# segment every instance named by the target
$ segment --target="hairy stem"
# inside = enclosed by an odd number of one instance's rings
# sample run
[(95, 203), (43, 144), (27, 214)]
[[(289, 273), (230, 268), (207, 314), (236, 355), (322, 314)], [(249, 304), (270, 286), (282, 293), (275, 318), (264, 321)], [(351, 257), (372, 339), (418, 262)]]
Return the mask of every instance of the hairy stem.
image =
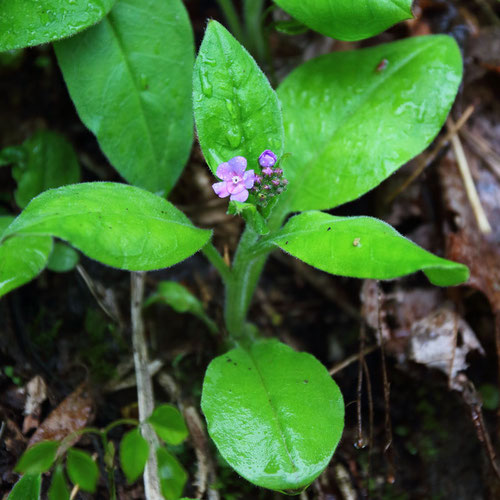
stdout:
[[(154, 409), (154, 400), (152, 380), (148, 368), (148, 354), (144, 331), (144, 324), (142, 316), (142, 306), (144, 293), (145, 273), (141, 272), (133, 272), (131, 276), (131, 314), (134, 357), (138, 396), (139, 421), (142, 423), (150, 416)], [(150, 446), (150, 453), (144, 474), (145, 500), (162, 500), (163, 498), (160, 492), (156, 451), (159, 446), (158, 438), (150, 426), (146, 423), (142, 428), (142, 433)]]
[(205, 256), (209, 261), (219, 272), (224, 282), (227, 283), (231, 278), (231, 270), (221, 256), (215, 247), (212, 243), (208, 243), (202, 250), (202, 251)]

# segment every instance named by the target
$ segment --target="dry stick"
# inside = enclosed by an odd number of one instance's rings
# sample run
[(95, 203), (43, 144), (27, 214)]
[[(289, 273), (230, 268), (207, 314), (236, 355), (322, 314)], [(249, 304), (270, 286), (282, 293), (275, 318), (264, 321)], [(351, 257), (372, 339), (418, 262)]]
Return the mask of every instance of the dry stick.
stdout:
[[(456, 159), (464, 184), (466, 192), (481, 233), (491, 233), (491, 228), (481, 203), (469, 168), (467, 159), (460, 140), (457, 134), (454, 134), (451, 138), (451, 142)], [(448, 118), (448, 128), (452, 130), (455, 126), (451, 118)]]
[(362, 393), (363, 371), (363, 367), (365, 343), (366, 331), (365, 324), (362, 322), (360, 330), (360, 347), (358, 357), (358, 372), (357, 395), (357, 437), (356, 446), (359, 448), (364, 448), (365, 444), (363, 436), (362, 421)]
[[(334, 366), (329, 370), (329, 374), (332, 376), (341, 371), (354, 362), (358, 361), (360, 358), (360, 353), (355, 353), (339, 363)], [(363, 357), (369, 354), (375, 350), (380, 346), (374, 345), (368, 347), (363, 350)]]
[(386, 198), (386, 203), (390, 203), (413, 182), (417, 179), (424, 170), (436, 157), (441, 150), (462, 127), (467, 121), (474, 111), (474, 107), (470, 105), (461, 116), (454, 127), (448, 130), (444, 136), (440, 138), (430, 152), (421, 156), (416, 167), (410, 176), (394, 191)]
[[(145, 272), (132, 272), (131, 277), (131, 312), (133, 353), (137, 383), (139, 419), (143, 423), (154, 411), (154, 400), (152, 380), (148, 368), (148, 355), (142, 315), (142, 307), (144, 292)], [(156, 453), (159, 443), (157, 436), (149, 425), (145, 423), (142, 427), (142, 433), (150, 447), (150, 452), (144, 473), (145, 500), (163, 500), (160, 491)]]
[(490, 145), (485, 139), (465, 127), (460, 130), (460, 135), (466, 140), (471, 148), (484, 162), (490, 169), (493, 174), (500, 180), (500, 156)]
[(371, 459), (373, 452), (373, 446), (374, 424), (374, 411), (373, 396), (371, 382), (368, 368), (365, 357), (363, 360), (363, 367), (366, 380), (367, 391), (369, 411), (369, 456), (367, 473), (368, 483), (368, 495), (370, 498), (370, 488), (371, 466)]
[(382, 321), (381, 300), (381, 291), (379, 286), (378, 288), (377, 300), (378, 310), (378, 317), (377, 334), (380, 347), (382, 370), (383, 377), (384, 395), (385, 419), (386, 444), (384, 450), (388, 460), (389, 470), (386, 479), (391, 485), (395, 480), (395, 470), (394, 461), (392, 453), (392, 430), (390, 414), (390, 386), (387, 375), (385, 351), (381, 330)]

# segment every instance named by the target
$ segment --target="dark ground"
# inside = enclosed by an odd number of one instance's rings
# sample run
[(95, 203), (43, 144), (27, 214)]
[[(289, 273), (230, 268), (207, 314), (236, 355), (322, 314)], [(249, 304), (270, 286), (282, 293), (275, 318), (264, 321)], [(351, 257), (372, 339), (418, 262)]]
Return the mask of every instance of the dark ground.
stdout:
[[(367, 355), (361, 400), (358, 396), (358, 363), (354, 362), (334, 374), (347, 402), (344, 436), (329, 468), (301, 498), (352, 500), (357, 498), (478, 500), (500, 498), (500, 481), (491, 465), (486, 436), (492, 441), (492, 449), (498, 449), (500, 434), (496, 337), (500, 337), (500, 19), (500, 4), (492, 0), (420, 0), (416, 6), (417, 20), (399, 25), (375, 38), (355, 45), (332, 41), (312, 32), (292, 37), (270, 31), (270, 42), (275, 73), (280, 78), (307, 57), (348, 47), (370, 45), (418, 34), (449, 33), (456, 38), (464, 53), (465, 77), (451, 116), (457, 121), (471, 103), (476, 109), (460, 133), (479, 195), (494, 232), (486, 237), (479, 232), (449, 146), (442, 147), (422, 175), (388, 204), (387, 199), (423, 161), (425, 152), (364, 198), (337, 209), (334, 213), (375, 215), (384, 219), (427, 249), (469, 264), (473, 275), (469, 285), (447, 290), (436, 290), (419, 275), (382, 285), (329, 276), (280, 254), (270, 257), (249, 315), (263, 333), (313, 353), (330, 369), (360, 350), (360, 335), (365, 335), (366, 346), (374, 346), (379, 335), (384, 339), (385, 363), (379, 348)], [(136, 388), (105, 387), (122, 367), (130, 370), (129, 275), (82, 258), (81, 265), (115, 308), (114, 320), (105, 315), (77, 270), (62, 275), (45, 271), (38, 279), (0, 300), (0, 417), (4, 427), (0, 449), (0, 496), (6, 495), (18, 477), (11, 471), (30, 437), (51, 410), (85, 381), (86, 391), (74, 395), (73, 413), (67, 416), (69, 429), (79, 419), (95, 426), (104, 426), (123, 415), (135, 415)], [(20, 143), (40, 127), (62, 132), (77, 150), (85, 180), (120, 180), (99, 150), (95, 139), (78, 120), (50, 46), (24, 50), (15, 61), (0, 66), (0, 147)], [(146, 321), (153, 355), (170, 379), (156, 378), (157, 399), (197, 409), (205, 367), (223, 346), (223, 335), (215, 339), (196, 318), (180, 315), (159, 304), (147, 310)], [(225, 214), (225, 201), (213, 198), (210, 176), (196, 145), (188, 165), (171, 198), (200, 227), (215, 227), (215, 245), (232, 255), (242, 226), (239, 221)], [(216, 468), (216, 485), (223, 499), (269, 499), (283, 496), (255, 488), (240, 478), (219, 460), (214, 448), (192, 440), (179, 449), (179, 457), (191, 476), (185, 494), (194, 495), (193, 481), (199, 464), (194, 447)], [(200, 254), (172, 269), (148, 274), (148, 293), (160, 279), (179, 280), (203, 300), (208, 312), (221, 324), (223, 293), (219, 279)], [(413, 350), (415, 335), (424, 343), (431, 340), (433, 332), (450, 341), (441, 352), (448, 362), (470, 347), (470, 330), (485, 351), (469, 353), (467, 376), (454, 374), (451, 382), (444, 371), (425, 366), (429, 360), (417, 360)], [(26, 385), (37, 374), (47, 383), (47, 397), (30, 421), (24, 416)], [(213, 2), (186, 1), (199, 44), (207, 17), (221, 18)], [(3, 212), (16, 213), (12, 193), (15, 186), (8, 169), (0, 169), (0, 201)], [(122, 499), (143, 499), (141, 485), (128, 487), (118, 472), (119, 494)], [(95, 498), (108, 498), (104, 479)], [(94, 442), (82, 439), (80, 445), (94, 451)], [(485, 404), (481, 415), (479, 398), (474, 387), (483, 394)], [(384, 389), (384, 369), (390, 384), (390, 397)], [(361, 424), (357, 416), (357, 400), (362, 402)], [(122, 430), (113, 435), (119, 441)]]

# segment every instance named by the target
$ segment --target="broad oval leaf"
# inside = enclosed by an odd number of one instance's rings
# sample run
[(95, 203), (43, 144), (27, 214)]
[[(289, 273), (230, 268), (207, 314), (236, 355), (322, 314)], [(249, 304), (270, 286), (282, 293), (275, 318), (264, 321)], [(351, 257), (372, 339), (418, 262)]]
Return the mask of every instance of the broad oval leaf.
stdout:
[(66, 480), (63, 467), (62, 465), (58, 465), (55, 469), (52, 478), (50, 487), (48, 493), (48, 500), (70, 500), (70, 492)]
[(248, 351), (242, 348), (234, 349), (212, 361), (207, 370), (203, 386), (202, 408), (207, 420), (209, 433), (223, 456), (238, 473), (256, 485), (279, 491), (304, 489), (327, 467), (341, 436), (344, 423), (344, 410), (343, 399), (339, 389), (324, 367), (310, 354), (296, 352), (286, 345), (273, 340), (256, 342)]
[(116, 170), (130, 183), (164, 195), (168, 194), (176, 182), (188, 158), (193, 138), (193, 130), (191, 82), (194, 57), (194, 44), (192, 31), (188, 16), (181, 0), (119, 0), (108, 16), (98, 25), (72, 38), (55, 44), (56, 54), (72, 99), (83, 122), (96, 135), (102, 149)]
[(175, 500), (180, 498), (187, 480), (187, 473), (175, 457), (168, 451), (164, 448), (158, 448), (157, 451), (158, 473), (161, 492), (165, 499)]
[(71, 36), (96, 23), (105, 16), (116, 0), (68, 0), (64, 1), (56, 0), (31, 1), (17, 0), (2, 0), (0, 14), (0, 51), (3, 51), (46, 43)]
[(219, 164), (236, 156), (244, 156), (248, 162), (248, 168), (259, 169), (258, 157), (266, 149), (273, 150), (279, 157), (283, 150), (283, 129), (281, 112), (279, 102), (267, 79), (251, 56), (227, 30), (216, 21), (209, 21), (195, 65), (193, 77), (193, 92), (195, 121), (201, 147), (206, 160), (214, 174)]
[(15, 199), (18, 206), (22, 209), (38, 194), (48, 189), (65, 185), (80, 182), (80, 169), (77, 157), (71, 145), (62, 135), (49, 131), (38, 131), (19, 147), (22, 152), (21, 158), (13, 164), (12, 174), (18, 184), (15, 193)]
[(41, 486), (41, 474), (30, 475), (28, 474), (21, 477), (15, 485), (6, 500), (37, 500), (40, 498)]
[(454, 100), (462, 76), (462, 59), (456, 43), (451, 37), (439, 35), (413, 38), (361, 50), (328, 54), (307, 62), (289, 75), (277, 90), (282, 103), (286, 137), (286, 152), (292, 154), (283, 164), (289, 183), (287, 191), (280, 196), (281, 210), (300, 211), (314, 209), (328, 209), (355, 199), (375, 187), (406, 162), (421, 152), (434, 138), (442, 126)]
[(54, 272), (67, 272), (75, 268), (79, 260), (78, 252), (66, 244), (61, 242), (55, 242), (52, 252), (47, 263), (47, 268)]
[[(4, 234), (4, 239), (10, 235), (51, 235), (67, 241), (88, 256), (110, 266), (133, 271), (158, 269), (171, 266), (187, 258), (204, 246), (210, 237), (210, 231), (198, 229), (192, 225), (185, 215), (164, 199), (140, 188), (117, 183), (96, 182), (71, 185), (47, 191), (36, 197), (7, 229)], [(6, 239), (2, 245), (7, 244), (10, 239)]]
[(70, 448), (67, 453), (67, 457), (66, 464), (68, 475), (72, 482), (83, 490), (91, 493), (95, 492), (99, 476), (99, 470), (96, 464), (92, 458), (88, 453), (78, 449)]
[(401, 21), (412, 18), (412, 0), (316, 0), (307, 2), (303, 0), (274, 0), (278, 5), (298, 20), (318, 32), (336, 39), (350, 41), (361, 40), (378, 34), (395, 24)]
[(133, 483), (140, 477), (144, 470), (149, 454), (149, 446), (147, 442), (143, 437), (139, 428), (135, 428), (124, 435), (120, 445), (120, 461), (122, 469), (129, 483)]
[(467, 266), (435, 256), (404, 237), (389, 225), (382, 221), (369, 217), (336, 217), (325, 213), (312, 211), (300, 214), (290, 219), (279, 233), (268, 240), (280, 248), (310, 265), (332, 274), (359, 278), (382, 279), (392, 279), (422, 270), (430, 281), (437, 286), (452, 286), (467, 281), (469, 274)]
[(177, 445), (183, 442), (189, 434), (183, 416), (177, 408), (168, 404), (164, 404), (155, 408), (152, 414), (147, 420), (161, 439), (168, 444)]
[(25, 451), (16, 465), (15, 471), (24, 474), (38, 474), (48, 471), (51, 467), (56, 457), (57, 450), (61, 444), (57, 441), (44, 441), (35, 445), (34, 445)]

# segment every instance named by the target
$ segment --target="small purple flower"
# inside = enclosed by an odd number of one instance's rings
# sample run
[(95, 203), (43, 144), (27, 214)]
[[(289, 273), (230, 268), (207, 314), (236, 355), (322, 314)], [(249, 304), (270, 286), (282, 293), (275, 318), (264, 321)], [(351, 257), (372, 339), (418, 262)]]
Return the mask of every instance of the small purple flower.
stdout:
[(277, 187), (280, 186), (280, 181), (278, 179), (274, 179), (271, 181), (273, 185)]
[(263, 169), (262, 172), (264, 175), (265, 176), (269, 176), (269, 177), (273, 175), (273, 169), (269, 167), (267, 167)]
[(270, 167), (274, 166), (277, 160), (277, 156), (270, 150), (264, 150), (259, 157), (259, 163), (261, 167)]
[(241, 156), (236, 156), (228, 161), (220, 164), (217, 169), (216, 174), (223, 182), (214, 183), (212, 187), (215, 193), (221, 198), (229, 196), (231, 201), (245, 202), (249, 195), (248, 190), (254, 186), (255, 178), (254, 170), (249, 170), (245, 172), (247, 165), (247, 160)]

